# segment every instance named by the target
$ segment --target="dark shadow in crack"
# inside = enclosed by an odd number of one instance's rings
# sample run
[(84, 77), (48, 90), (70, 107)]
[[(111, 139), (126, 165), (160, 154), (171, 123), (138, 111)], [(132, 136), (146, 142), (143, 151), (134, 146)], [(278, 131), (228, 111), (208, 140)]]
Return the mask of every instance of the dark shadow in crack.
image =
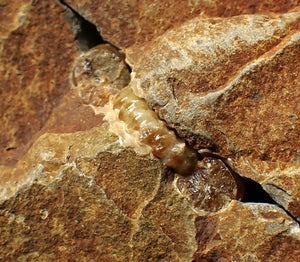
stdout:
[(205, 152), (201, 153), (202, 157), (208, 156), (213, 157), (222, 160), (222, 161), (230, 171), (232, 175), (235, 179), (237, 183), (238, 188), (241, 193), (240, 201), (246, 203), (259, 203), (272, 204), (277, 206), (283, 210), (287, 215), (297, 223), (300, 224), (300, 221), (289, 211), (283, 206), (274, 200), (264, 189), (259, 183), (249, 178), (245, 177), (241, 175), (235, 170), (227, 159), (215, 153), (207, 151), (203, 151)]
[(273, 204), (279, 207), (292, 219), (297, 223), (300, 224), (300, 221), (289, 211), (283, 206), (275, 201), (263, 188), (260, 184), (250, 178), (242, 177), (245, 187), (245, 192), (243, 197), (241, 201), (243, 202), (247, 202), (264, 203)]
[(271, 197), (263, 188), (260, 184), (255, 181), (251, 179), (246, 177), (242, 177), (243, 182), (245, 187), (245, 191), (244, 195), (242, 199), (242, 202), (251, 202), (262, 203), (277, 204)]
[(113, 45), (107, 41), (103, 39), (96, 26), (87, 20), (82, 16), (68, 4), (64, 1), (63, 0), (59, 0), (59, 3), (66, 7), (66, 9), (64, 12), (64, 18), (69, 24), (71, 28), (74, 33), (75, 37), (74, 37), (77, 43), (77, 45), (80, 51), (86, 51), (97, 45), (102, 44), (110, 44), (116, 48), (118, 48)]
[[(111, 46), (122, 53), (122, 50), (118, 47), (110, 42), (104, 39), (103, 38), (95, 25), (86, 19), (82, 16), (68, 4), (62, 0), (57, 0), (60, 4), (66, 7), (64, 14), (64, 18), (70, 26), (74, 34), (77, 46), (80, 51), (85, 52), (95, 46), (102, 44), (107, 44)], [(126, 63), (128, 69), (131, 74), (132, 71), (131, 67)]]

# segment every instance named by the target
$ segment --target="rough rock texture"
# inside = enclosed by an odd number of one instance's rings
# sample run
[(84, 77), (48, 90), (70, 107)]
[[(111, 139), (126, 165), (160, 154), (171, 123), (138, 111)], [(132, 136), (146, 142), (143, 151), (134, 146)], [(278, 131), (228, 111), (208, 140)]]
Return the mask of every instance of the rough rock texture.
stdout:
[[(300, 122), (299, 118), (300, 92), (299, 64), (300, 58), (300, 33), (298, 29), (300, 21), (300, 12), (296, 11), (282, 15), (245, 15), (225, 19), (215, 18), (211, 19), (196, 18), (173, 30), (169, 31), (151, 43), (140, 49), (140, 53), (133, 48), (127, 50), (127, 59), (136, 74), (131, 84), (137, 94), (145, 98), (165, 121), (197, 149), (208, 148), (232, 159), (239, 173), (265, 185), (270, 194), (279, 195), (267, 185), (271, 184), (290, 195), (291, 204), (286, 198), (280, 200), (288, 209), (294, 216), (299, 217), (298, 208), (293, 207), (299, 205), (298, 187), (300, 142), (299, 135)], [(276, 176), (288, 178), (290, 182), (284, 181)], [(158, 56), (151, 56), (154, 52)]]
[(93, 1), (81, 0), (67, 0), (65, 1), (87, 19), (97, 26), (104, 38), (123, 48), (133, 45), (142, 45), (167, 31), (169, 29), (174, 28), (186, 21), (197, 16), (206, 17), (228, 17), (243, 14), (266, 13), (272, 12), (279, 13), (284, 13), (300, 4), (300, 0), (288, 0), (284, 1), (270, 0), (265, 1), (255, 0), (242, 0), (238, 1), (226, 0), (197, 0), (181, 1), (163, 0), (159, 1), (147, 0), (142, 1), (136, 0)]
[(265, 204), (247, 204), (232, 202), (230, 206), (220, 214), (203, 217), (198, 217), (196, 221), (197, 233), (197, 240), (200, 244), (195, 256), (195, 261), (298, 261), (300, 254), (298, 247), (300, 243), (299, 234), (299, 227), (292, 223), (282, 211), (278, 207)]
[[(238, 1), (142, 1), (129, 0), (91, 1), (65, 1), (87, 19), (95, 24), (105, 39), (122, 48), (133, 71), (130, 86), (151, 105), (163, 120), (206, 158), (199, 162), (198, 171), (186, 177), (181, 177), (169, 170), (159, 161), (149, 156), (138, 156), (133, 149), (121, 146), (118, 137), (110, 133), (108, 124), (103, 121), (103, 115), (95, 115), (90, 107), (84, 105), (76, 92), (71, 89), (70, 77), (73, 61), (78, 55), (72, 31), (63, 17), (64, 6), (53, 0), (33, 1), (0, 1), (0, 117), (1, 121), (0, 154), (0, 261), (295, 261), (299, 260), (300, 230), (300, 163), (299, 159), (300, 97), (299, 79), (300, 57), (300, 13), (298, 0)], [(254, 195), (257, 203), (241, 202), (240, 199), (251, 200), (247, 195)]]
[[(71, 134), (44, 134), (34, 144), (23, 159), (13, 169), (2, 172), (2, 199), (0, 220), (1, 228), (0, 258), (5, 261), (28, 260), (40, 259), (40, 261), (63, 261), (67, 259), (78, 261), (147, 261), (156, 257), (170, 261), (179, 261), (179, 257), (187, 261), (191, 259), (196, 249), (194, 213), (186, 200), (175, 191), (166, 171), (159, 161), (137, 156), (134, 152), (120, 147), (118, 140), (107, 132), (108, 124), (88, 130)], [(9, 185), (3, 182), (10, 180)]]
[(28, 147), (32, 138), (43, 126), (48, 119), (51, 112), (58, 104), (62, 95), (70, 88), (69, 78), (70, 68), (76, 53), (76, 48), (73, 44), (73, 34), (61, 16), (62, 10), (54, 1), (0, 1), (0, 40), (2, 44), (2, 50), (0, 54), (0, 97), (1, 101), (0, 106), (1, 129), (0, 146), (0, 164), (14, 164)]

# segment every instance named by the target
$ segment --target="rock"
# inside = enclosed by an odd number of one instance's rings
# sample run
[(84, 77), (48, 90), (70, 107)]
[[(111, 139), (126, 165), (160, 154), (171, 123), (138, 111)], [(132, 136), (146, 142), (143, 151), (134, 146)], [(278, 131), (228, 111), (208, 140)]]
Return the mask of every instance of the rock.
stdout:
[[(215, 18), (211, 19), (196, 18), (175, 29), (171, 30), (136, 52), (134, 48), (127, 50), (127, 59), (134, 72), (134, 78), (130, 84), (137, 95), (145, 98), (161, 117), (196, 149), (209, 149), (231, 159), (239, 174), (253, 179), (259, 183), (270, 183), (274, 174), (281, 172), (299, 174), (299, 134), (300, 122), (298, 117), (300, 110), (297, 105), (300, 104), (299, 88), (300, 35), (297, 29), (300, 17), (300, 12), (296, 11), (279, 16), (247, 15), (225, 19)], [(299, 204), (298, 192), (290, 186), (281, 184), (274, 185), (285, 191), (292, 193), (294, 206)], [(287, 208), (291, 213), (295, 212), (294, 208)]]
[(199, 244), (197, 252), (195, 254), (195, 261), (297, 261), (300, 255), (299, 250), (297, 247), (300, 243), (299, 234), (299, 227), (289, 219), (283, 211), (277, 207), (267, 204), (246, 203), (246, 204), (233, 201), (227, 209), (224, 209), (221, 213), (210, 216), (198, 217), (196, 221), (197, 233), (197, 240)]
[(0, 6), (1, 19), (0, 40), (2, 47), (0, 51), (0, 79), (1, 91), (0, 116), (2, 120), (0, 144), (0, 164), (14, 164), (27, 150), (32, 138), (43, 126), (48, 119), (52, 111), (59, 103), (61, 98), (70, 88), (69, 78), (70, 68), (74, 59), (77, 55), (76, 48), (73, 44), (73, 38), (72, 33), (62, 17), (62, 9), (52, 1), (42, 1), (4, 1)]
[(300, 215), (300, 207), (299, 202), (300, 198), (299, 189), (299, 176), (300, 172), (299, 169), (288, 169), (281, 172), (271, 173), (269, 178), (268, 178), (261, 184), (264, 188), (270, 195), (275, 201), (287, 210), (299, 221)]
[(75, 11), (94, 24), (105, 39), (123, 49), (132, 70), (130, 85), (178, 135), (200, 153), (197, 172), (183, 177), (166, 168), (160, 161), (149, 155), (139, 156), (132, 147), (122, 146), (118, 137), (111, 133), (103, 114), (95, 115), (92, 109), (83, 103), (76, 90), (71, 89), (70, 75), (73, 69), (73, 62), (78, 54), (72, 31), (62, 15), (67, 6), (55, 1), (24, 1), (0, 2), (0, 85), (2, 133), (0, 141), (0, 260), (7, 261), (190, 261), (297, 261), (300, 257), (298, 249), (300, 239), (299, 220), (299, 109), (299, 10), (292, 8), (300, 5), (298, 1), (197, 1), (179, 1), (175, 5), (169, 1), (66, 1)]
[(143, 46), (145, 42), (149, 42), (166, 32), (168, 30), (174, 28), (191, 19), (197, 17), (228, 17), (242, 14), (269, 13), (284, 13), (299, 5), (298, 1), (289, 0), (280, 2), (276, 0), (263, 1), (251, 0), (233, 1), (229, 0), (205, 1), (176, 1), (175, 5), (173, 1), (168, 0), (156, 1), (148, 0), (144, 1), (132, 0), (126, 0), (102, 1), (94, 0), (90, 1), (78, 0), (66, 0), (65, 2), (77, 11), (81, 15), (91, 22), (96, 25), (101, 34), (105, 39), (122, 48), (126, 48), (134, 45)]
[[(7, 261), (17, 259), (42, 259), (46, 261), (52, 260), (75, 259), (80, 257), (92, 260), (123, 261), (142, 261), (137, 258), (156, 257), (174, 258), (184, 257), (187, 261), (191, 259), (196, 248), (194, 221), (195, 215), (187, 201), (175, 191), (165, 169), (159, 161), (137, 155), (129, 149), (122, 148), (115, 137), (108, 133), (108, 124), (86, 131), (76, 132), (72, 134), (44, 134), (34, 144), (28, 152), (25, 159), (19, 161), (15, 168), (7, 173), (6, 180), (1, 180), (1, 202), (0, 211), (1, 237), (0, 258)], [(157, 243), (152, 252), (145, 253), (145, 249), (150, 249)], [(170, 250), (169, 254), (164, 252)]]

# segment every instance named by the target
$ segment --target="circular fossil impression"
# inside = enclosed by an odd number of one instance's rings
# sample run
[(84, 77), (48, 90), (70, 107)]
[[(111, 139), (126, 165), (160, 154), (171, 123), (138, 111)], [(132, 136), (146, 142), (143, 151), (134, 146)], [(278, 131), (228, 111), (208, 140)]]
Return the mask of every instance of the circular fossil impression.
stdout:
[(181, 193), (193, 206), (198, 211), (215, 212), (221, 209), (233, 199), (241, 199), (243, 192), (243, 188), (239, 181), (234, 176), (232, 173), (220, 159), (209, 157), (205, 157), (202, 161), (198, 161), (196, 169), (189, 175), (184, 177), (182, 176), (177, 176), (175, 184)]
[(118, 93), (123, 87), (127, 86), (130, 80), (130, 72), (124, 60), (124, 55), (110, 45), (104, 44), (106, 45), (99, 45), (94, 47), (87, 52), (83, 54), (76, 60), (74, 68), (73, 67), (72, 81), (75, 87), (78, 91), (83, 103), (97, 107), (105, 105), (109, 101), (109, 97)]

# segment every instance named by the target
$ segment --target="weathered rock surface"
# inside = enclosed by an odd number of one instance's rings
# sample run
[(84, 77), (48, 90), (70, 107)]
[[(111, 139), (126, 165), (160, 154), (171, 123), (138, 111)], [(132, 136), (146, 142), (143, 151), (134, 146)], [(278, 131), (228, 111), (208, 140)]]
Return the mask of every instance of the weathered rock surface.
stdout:
[[(300, 58), (300, 33), (298, 29), (300, 13), (296, 11), (279, 16), (251, 15), (239, 16), (225, 19), (215, 18), (206, 19), (196, 18), (175, 29), (171, 30), (136, 52), (134, 48), (127, 50), (127, 58), (135, 74), (131, 85), (137, 94), (145, 98), (165, 121), (197, 149), (208, 148), (232, 159), (239, 173), (263, 184), (272, 184), (291, 195), (292, 203), (285, 203), (284, 206), (294, 206), (295, 200), (299, 204), (299, 196), (292, 183), (281, 183), (274, 177), (283, 176), (295, 181), (299, 175), (300, 122), (299, 118), (300, 92), (299, 64)], [(297, 218), (299, 215), (295, 208), (288, 208)], [(271, 188), (266, 186), (266, 191)]]
[(169, 29), (174, 28), (186, 21), (197, 16), (206, 17), (228, 17), (243, 14), (266, 13), (284, 13), (299, 5), (299, 0), (288, 0), (284, 1), (270, 0), (266, 1), (250, 0), (233, 1), (231, 0), (222, 0), (180, 1), (164, 0), (160, 1), (146, 0), (142, 1), (136, 0), (127, 0), (101, 1), (95, 0), (91, 1), (83, 0), (66, 0), (65, 2), (75, 9), (83, 16), (97, 26), (104, 38), (118, 46), (124, 48), (134, 45), (142, 45), (146, 42), (150, 41), (167, 31)]
[(27, 149), (33, 136), (40, 130), (48, 119), (53, 109), (58, 105), (61, 98), (70, 87), (69, 78), (70, 68), (74, 59), (77, 55), (73, 40), (72, 32), (62, 17), (62, 9), (53, 1), (2, 1), (0, 5), (0, 39), (2, 46), (0, 53), (0, 97), (1, 101), (0, 106), (1, 129), (0, 146), (0, 164), (14, 164)]
[(58, 260), (63, 261), (67, 259), (75, 260), (136, 261), (147, 261), (147, 256), (151, 259), (158, 257), (174, 262), (181, 257), (187, 261), (191, 259), (196, 248), (194, 219), (195, 214), (182, 196), (175, 191), (167, 175), (168, 174), (159, 161), (137, 156), (134, 152), (120, 147), (117, 138), (108, 134), (108, 124), (104, 125), (87, 131), (70, 134), (45, 134), (38, 139), (27, 153), (25, 158), (19, 161), (15, 168), (2, 172), (1, 197), (2, 202), (0, 219), (1, 229), (1, 237), (0, 258), (6, 261), (40, 259), (44, 261)]
[(299, 248), (299, 227), (292, 223), (280, 209), (272, 205), (251, 203), (245, 204), (232, 202), (229, 208), (223, 211), (222, 213), (204, 217), (198, 217), (196, 221), (197, 233), (197, 240), (199, 247), (195, 255), (195, 261), (297, 261), (300, 255)]
[[(299, 227), (300, 211), (299, 123), (300, 112), (299, 69), (300, 57), (299, 22), (300, 18), (299, 1), (207, 1), (132, 1), (65, 1), (80, 14), (95, 24), (105, 39), (124, 49), (133, 73), (130, 86), (152, 106), (163, 120), (198, 151), (207, 154), (203, 161), (199, 161), (198, 171), (184, 178), (172, 173), (159, 161), (149, 156), (138, 156), (133, 149), (121, 146), (118, 137), (110, 133), (108, 124), (103, 121), (103, 115), (95, 115), (91, 109), (83, 104), (77, 93), (71, 89), (70, 76), (73, 62), (77, 55), (73, 33), (62, 15), (65, 6), (55, 1), (4, 1), (0, 6), (0, 117), (2, 124), (0, 142), (0, 261), (299, 261), (300, 231)], [(243, 183), (239, 174), (259, 183), (274, 200), (261, 199), (255, 188)], [(257, 196), (258, 203), (242, 203), (244, 191)]]

